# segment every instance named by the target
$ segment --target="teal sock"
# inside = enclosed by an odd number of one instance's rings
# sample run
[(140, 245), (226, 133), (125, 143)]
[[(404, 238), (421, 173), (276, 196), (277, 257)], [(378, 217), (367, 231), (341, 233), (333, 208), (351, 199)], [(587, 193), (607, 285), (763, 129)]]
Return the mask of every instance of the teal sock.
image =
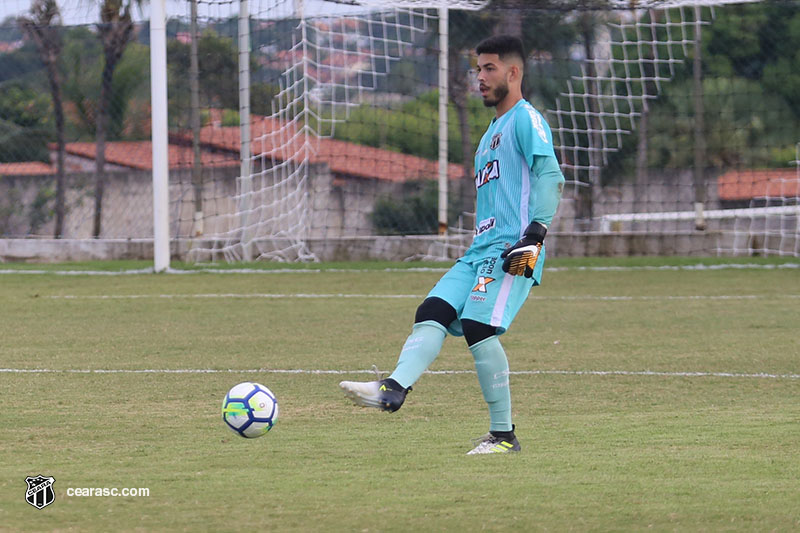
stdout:
[(434, 360), (437, 356), (443, 344), (446, 334), (446, 329), (436, 321), (424, 321), (414, 325), (411, 333), (405, 342), (394, 371), (389, 377), (405, 388), (411, 387)]
[(488, 405), (490, 417), (490, 431), (512, 431), (511, 414), (511, 401), (509, 383), (509, 367), (505, 352), (497, 336), (492, 336), (469, 347), (474, 357), (477, 374), (484, 398)]

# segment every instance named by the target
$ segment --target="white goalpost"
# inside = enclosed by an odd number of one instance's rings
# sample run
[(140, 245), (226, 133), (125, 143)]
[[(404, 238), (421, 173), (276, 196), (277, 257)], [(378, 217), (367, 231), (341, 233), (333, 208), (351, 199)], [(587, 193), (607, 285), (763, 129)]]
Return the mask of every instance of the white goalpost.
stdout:
[(151, 0), (152, 8), (150, 27), (151, 44), (150, 49), (151, 64), (152, 138), (153, 186), (154, 271), (159, 272), (167, 270), (170, 265), (169, 213), (169, 187), (167, 91), (166, 13), (166, 0)]

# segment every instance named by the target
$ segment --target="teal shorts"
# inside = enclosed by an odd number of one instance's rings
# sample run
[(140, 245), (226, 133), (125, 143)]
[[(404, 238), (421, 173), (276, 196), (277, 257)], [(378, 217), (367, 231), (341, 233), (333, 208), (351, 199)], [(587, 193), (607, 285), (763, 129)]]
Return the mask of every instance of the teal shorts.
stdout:
[(503, 260), (498, 257), (490, 257), (475, 261), (466, 261), (460, 258), (429, 292), (428, 297), (437, 297), (449, 303), (457, 311), (457, 319), (447, 328), (450, 334), (458, 336), (464, 335), (460, 320), (467, 319), (497, 327), (498, 336), (506, 331), (526, 300), (532, 287), (538, 283), (532, 278), (510, 275), (502, 271)]

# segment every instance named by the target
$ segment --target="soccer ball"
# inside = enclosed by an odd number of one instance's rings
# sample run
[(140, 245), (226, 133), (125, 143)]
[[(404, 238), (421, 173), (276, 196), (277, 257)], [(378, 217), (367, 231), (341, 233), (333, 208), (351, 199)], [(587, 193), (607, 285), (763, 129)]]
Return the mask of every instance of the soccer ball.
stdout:
[(273, 426), (278, 418), (279, 410), (276, 396), (266, 387), (258, 383), (244, 382), (232, 387), (222, 402), (222, 419), (229, 428), (240, 436), (247, 438), (255, 438), (266, 434)]

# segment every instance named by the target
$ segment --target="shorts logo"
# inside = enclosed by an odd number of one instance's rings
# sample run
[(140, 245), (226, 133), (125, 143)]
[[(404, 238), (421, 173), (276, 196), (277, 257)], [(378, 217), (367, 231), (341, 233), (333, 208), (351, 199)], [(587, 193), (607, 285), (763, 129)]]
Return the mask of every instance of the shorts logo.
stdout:
[(496, 219), (493, 217), (480, 221), (478, 225), (475, 230), (475, 236), (481, 235), (483, 233), (493, 228), (494, 228)]
[(502, 133), (498, 133), (494, 135), (493, 136), (490, 143), (490, 149), (494, 150), (498, 148), (500, 144)]
[(472, 292), (476, 292), (487, 293), (487, 285), (496, 279), (488, 277), (482, 276), (478, 276), (478, 282), (476, 286), (472, 290)]
[(478, 274), (486, 276), (491, 275), (498, 259), (497, 257), (492, 257), (484, 260), (478, 273)]
[(53, 477), (38, 475), (38, 476), (26, 478), (27, 488), (25, 498), (28, 503), (38, 509), (41, 509), (54, 502), (55, 494), (52, 486), (55, 481)]

